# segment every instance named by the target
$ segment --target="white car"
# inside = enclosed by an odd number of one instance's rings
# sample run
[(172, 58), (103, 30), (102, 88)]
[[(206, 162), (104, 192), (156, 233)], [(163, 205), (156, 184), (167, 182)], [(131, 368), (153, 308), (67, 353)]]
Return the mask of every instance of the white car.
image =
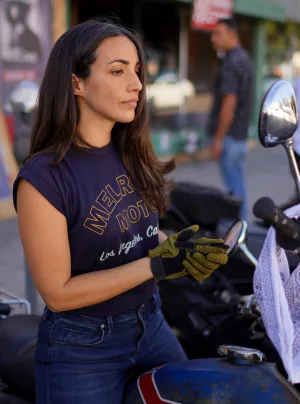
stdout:
[(191, 81), (187, 79), (180, 79), (178, 74), (172, 72), (168, 72), (161, 75), (151, 84), (147, 85), (147, 99), (155, 109), (167, 108), (174, 107), (180, 107), (185, 103), (187, 98), (195, 94), (195, 88)]

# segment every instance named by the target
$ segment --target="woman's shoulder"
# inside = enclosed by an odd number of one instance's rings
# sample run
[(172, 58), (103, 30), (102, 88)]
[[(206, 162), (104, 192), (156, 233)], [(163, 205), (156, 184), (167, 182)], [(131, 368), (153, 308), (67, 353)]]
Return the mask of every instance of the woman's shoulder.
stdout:
[(43, 153), (31, 157), (26, 160), (23, 166), (20, 170), (17, 177), (14, 182), (13, 189), (13, 197), (15, 206), (16, 208), (17, 192), (19, 183), (22, 178), (32, 185), (62, 213), (65, 214), (65, 210), (64, 203), (67, 197), (59, 175), (56, 175), (56, 167), (50, 164), (54, 161), (55, 153)]
[(44, 152), (46, 153), (41, 153), (30, 157), (26, 159), (22, 167), (20, 168), (19, 175), (26, 173), (43, 177), (48, 176), (60, 178), (63, 173), (68, 165), (65, 161), (65, 157), (58, 163), (56, 163), (56, 154), (53, 152)]
[(35, 170), (42, 169), (51, 168), (51, 164), (54, 162), (55, 155), (56, 154), (48, 152), (50, 153), (41, 153), (27, 158), (21, 168), (21, 170)]

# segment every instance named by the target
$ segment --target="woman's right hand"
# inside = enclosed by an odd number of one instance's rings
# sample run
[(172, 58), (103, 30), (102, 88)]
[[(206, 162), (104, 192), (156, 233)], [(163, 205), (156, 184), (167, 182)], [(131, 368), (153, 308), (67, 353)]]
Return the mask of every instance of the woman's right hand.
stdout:
[(210, 276), (212, 272), (220, 266), (226, 264), (228, 260), (226, 252), (228, 248), (222, 239), (209, 239), (203, 237), (194, 241), (189, 241), (199, 229), (199, 225), (194, 225), (176, 234), (170, 236), (162, 243), (157, 247), (148, 253), (151, 260), (151, 270), (156, 281), (167, 279), (175, 279), (183, 276), (190, 275), (194, 277), (199, 283), (205, 279)]

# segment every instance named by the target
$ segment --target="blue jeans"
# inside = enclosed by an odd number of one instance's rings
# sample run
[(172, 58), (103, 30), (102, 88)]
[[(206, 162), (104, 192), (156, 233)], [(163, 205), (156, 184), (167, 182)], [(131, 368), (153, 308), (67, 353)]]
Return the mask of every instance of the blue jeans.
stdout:
[(160, 301), (158, 295), (154, 295), (151, 300), (140, 306), (137, 310), (112, 316), (94, 315), (90, 317), (82, 315), (53, 313), (46, 307), (39, 329), (36, 353), (36, 404), (121, 404), (126, 384), (130, 379), (152, 368), (169, 362), (182, 360), (186, 359), (185, 353), (166, 322), (160, 310)]
[(247, 196), (246, 191), (245, 168), (245, 162), (247, 151), (247, 145), (246, 141), (241, 141), (235, 140), (229, 136), (226, 136), (223, 142), (223, 150), (222, 155), (220, 161), (220, 166), (224, 182), (228, 192), (230, 192), (234, 195), (242, 198), (243, 201), (240, 214), (240, 218), (246, 220), (247, 218)]

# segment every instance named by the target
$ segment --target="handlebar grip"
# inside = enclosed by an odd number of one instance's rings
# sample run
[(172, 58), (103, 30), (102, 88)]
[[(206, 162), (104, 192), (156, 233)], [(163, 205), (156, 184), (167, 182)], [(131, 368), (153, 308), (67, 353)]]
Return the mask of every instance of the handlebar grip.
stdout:
[(11, 307), (7, 304), (5, 303), (1, 303), (0, 301), (0, 315), (4, 315), (7, 316), (9, 315), (11, 311)]
[(300, 247), (300, 228), (295, 220), (288, 217), (278, 208), (270, 198), (265, 197), (258, 200), (255, 204), (253, 208), (253, 212), (256, 217), (262, 219), (267, 223), (275, 228), (276, 232), (277, 242), (282, 248), (286, 249), (295, 250)]

